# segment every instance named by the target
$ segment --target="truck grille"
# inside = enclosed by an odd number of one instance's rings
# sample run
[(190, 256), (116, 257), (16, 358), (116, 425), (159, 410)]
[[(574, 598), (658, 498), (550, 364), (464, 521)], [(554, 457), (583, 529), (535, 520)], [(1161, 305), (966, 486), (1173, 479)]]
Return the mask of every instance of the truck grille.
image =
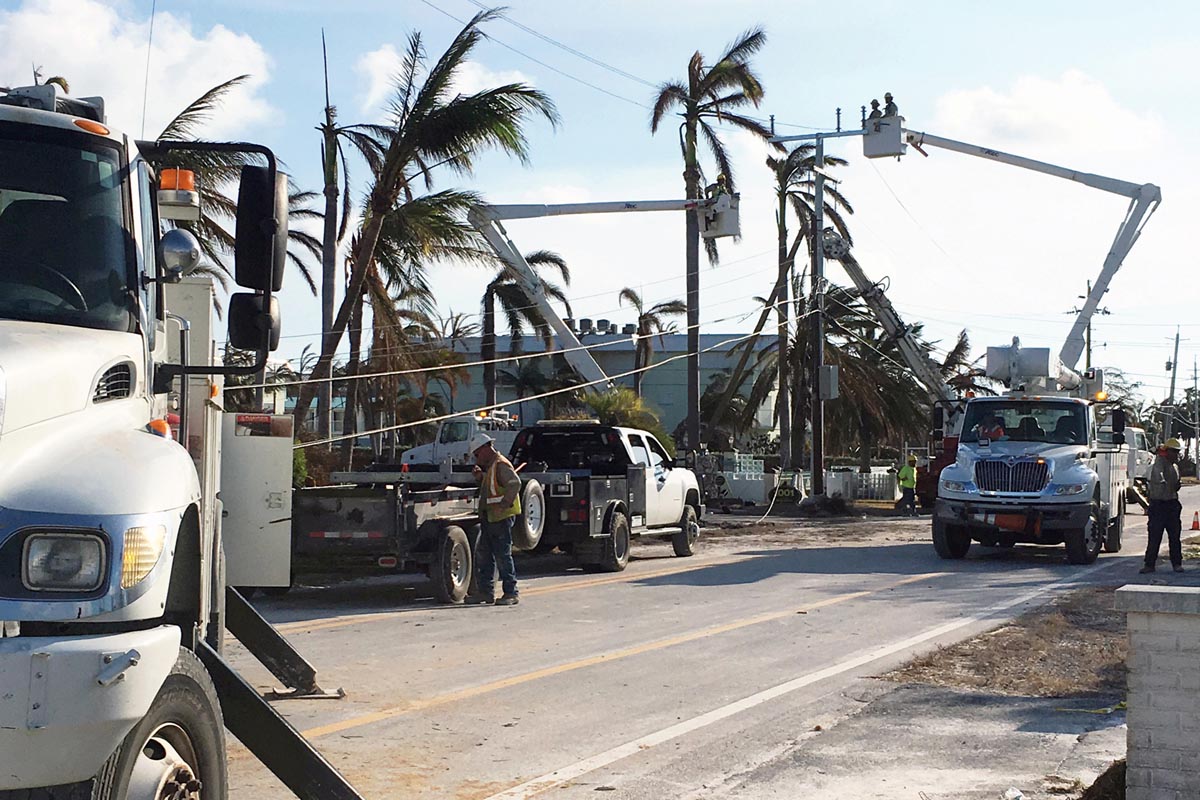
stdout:
[(1042, 491), (1048, 483), (1048, 467), (1045, 461), (1022, 461), (1010, 464), (1000, 460), (991, 460), (978, 462), (975, 469), (976, 483), (981, 491), (1025, 493), (1036, 493)]

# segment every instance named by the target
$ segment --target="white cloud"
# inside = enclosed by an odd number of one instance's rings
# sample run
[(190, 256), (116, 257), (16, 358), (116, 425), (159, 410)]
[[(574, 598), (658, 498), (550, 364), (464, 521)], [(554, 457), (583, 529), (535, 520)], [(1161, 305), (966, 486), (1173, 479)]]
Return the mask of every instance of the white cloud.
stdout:
[[(149, 17), (131, 17), (126, 6), (111, 7), (95, 0), (27, 0), (15, 10), (0, 12), (0, 81), (8, 85), (26, 85), (31, 82), (30, 65), (41, 66), (46, 76), (61, 75), (68, 79), (74, 96), (104, 96), (110, 124), (132, 135), (140, 135), (149, 27)], [(240, 74), (251, 74), (250, 81), (230, 94), (205, 129), (206, 137), (229, 138), (256, 124), (279, 116), (258, 94), (269, 77), (270, 61), (262, 46), (251, 37), (218, 25), (206, 31), (194, 31), (187, 20), (160, 10), (155, 21), (146, 110), (145, 135), (154, 135), (181, 109), (211, 87)]]
[[(402, 55), (393, 44), (386, 44), (375, 50), (367, 52), (358, 59), (355, 68), (357, 72), (365, 81), (366, 89), (361, 98), (361, 108), (364, 113), (376, 113), (383, 107), (393, 92), (395, 79), (400, 70), (402, 62)], [(452, 91), (463, 94), (471, 94), (506, 84), (521, 83), (532, 85), (532, 79), (517, 70), (493, 71), (477, 61), (465, 61), (455, 75)]]

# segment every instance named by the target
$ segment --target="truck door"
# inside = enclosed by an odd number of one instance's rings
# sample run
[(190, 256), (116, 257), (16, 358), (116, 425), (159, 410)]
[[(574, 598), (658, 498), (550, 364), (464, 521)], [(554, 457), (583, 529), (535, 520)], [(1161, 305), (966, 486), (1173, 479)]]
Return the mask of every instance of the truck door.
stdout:
[(433, 464), (439, 464), (448, 457), (452, 459), (452, 463), (458, 464), (469, 463), (471, 453), (467, 452), (468, 442), (473, 433), (471, 420), (448, 420), (442, 423), (434, 450)]
[(644, 473), (645, 479), (646, 525), (651, 526), (660, 524), (661, 513), (660, 486), (656, 480), (651, 466), (650, 453), (641, 435), (629, 434), (628, 441), (634, 463), (645, 467)]
[(650, 467), (648, 471), (659, 487), (659, 503), (664, 525), (677, 523), (682, 518), (684, 495), (684, 475), (681, 471), (672, 469), (672, 461), (663, 447), (653, 436), (647, 435), (646, 441), (650, 454)]

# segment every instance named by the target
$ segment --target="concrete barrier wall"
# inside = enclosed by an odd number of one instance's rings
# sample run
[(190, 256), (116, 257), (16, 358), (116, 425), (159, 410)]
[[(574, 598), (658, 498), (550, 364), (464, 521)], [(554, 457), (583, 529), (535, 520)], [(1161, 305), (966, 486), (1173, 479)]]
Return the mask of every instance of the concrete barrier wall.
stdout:
[(1200, 588), (1167, 586), (1124, 586), (1116, 592), (1116, 609), (1126, 612), (1129, 639), (1127, 711), (1128, 737), (1127, 800), (1193, 800), (1200, 797)]

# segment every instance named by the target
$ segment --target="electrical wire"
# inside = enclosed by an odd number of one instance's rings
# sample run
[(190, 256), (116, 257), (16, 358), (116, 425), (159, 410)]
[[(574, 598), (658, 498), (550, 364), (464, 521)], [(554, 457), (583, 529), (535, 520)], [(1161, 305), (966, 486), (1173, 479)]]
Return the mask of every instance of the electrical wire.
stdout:
[[(521, 402), (536, 400), (571, 392), (597, 385), (610, 383), (614, 380), (646, 372), (679, 360), (689, 358), (691, 354), (684, 353), (661, 360), (650, 365), (568, 387), (549, 391), (515, 400), (449, 413), (420, 420), (393, 425), (294, 445), (292, 449), (301, 449), (335, 443), (342, 441), (425, 425), (454, 418), (494, 411)], [(728, 339), (700, 350), (700, 353), (710, 352), (753, 337), (758, 334), (750, 333)]]

